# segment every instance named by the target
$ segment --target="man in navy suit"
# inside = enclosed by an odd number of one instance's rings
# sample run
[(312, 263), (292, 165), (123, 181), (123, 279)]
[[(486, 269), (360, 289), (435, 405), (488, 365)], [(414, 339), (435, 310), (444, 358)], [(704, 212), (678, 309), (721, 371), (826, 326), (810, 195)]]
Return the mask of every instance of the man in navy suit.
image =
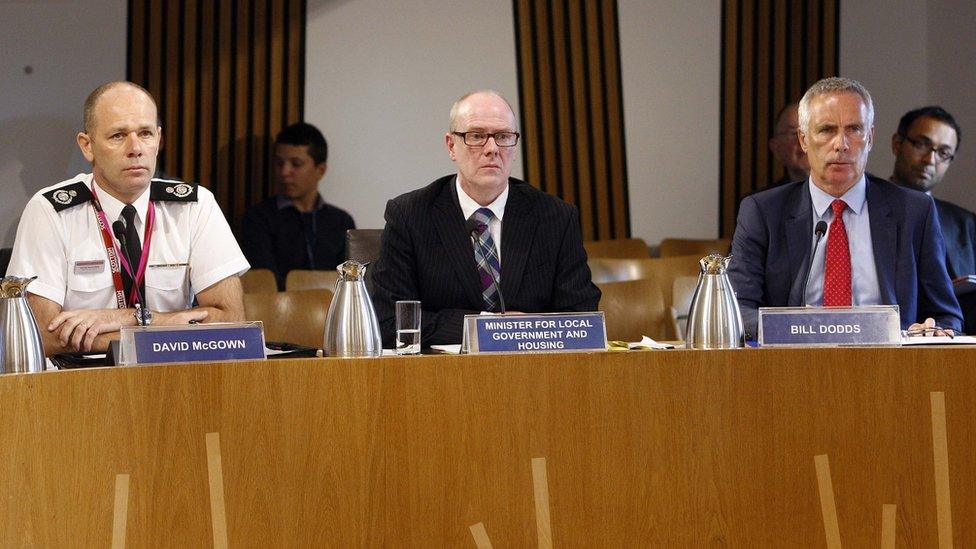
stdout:
[[(897, 131), (892, 137), (892, 151), (896, 158), (891, 181), (929, 194), (941, 182), (957, 153), (961, 137), (961, 131), (954, 117), (939, 106), (927, 106), (907, 112), (901, 119)], [(946, 263), (949, 276), (953, 278), (976, 274), (976, 214), (950, 202), (934, 198), (946, 247)], [(965, 332), (970, 333), (976, 332), (976, 294), (959, 296), (965, 319)]]
[[(766, 190), (743, 199), (733, 240), (729, 277), (736, 292), (748, 337), (757, 335), (758, 307), (769, 306), (898, 304), (903, 328), (915, 329), (937, 325), (959, 331), (962, 319), (945, 265), (945, 250), (932, 197), (864, 174), (864, 169), (874, 139), (873, 104), (869, 92), (858, 82), (844, 78), (828, 78), (813, 84), (800, 101), (798, 137), (810, 163), (810, 179)], [(816, 222), (823, 220), (829, 228), (819, 242), (814, 230)]]
[(515, 115), (508, 101), (495, 91), (475, 91), (459, 99), (451, 109), (450, 131), (445, 134), (446, 148), (458, 172), (441, 178), (427, 186), (388, 201), (380, 253), (373, 275), (375, 306), (385, 346), (391, 346), (394, 338), (394, 303), (399, 300), (420, 300), (422, 304), (422, 345), (461, 343), (463, 315), (484, 312), (518, 311), (533, 313), (597, 310), (601, 292), (592, 282), (575, 207), (510, 176), (518, 135)]

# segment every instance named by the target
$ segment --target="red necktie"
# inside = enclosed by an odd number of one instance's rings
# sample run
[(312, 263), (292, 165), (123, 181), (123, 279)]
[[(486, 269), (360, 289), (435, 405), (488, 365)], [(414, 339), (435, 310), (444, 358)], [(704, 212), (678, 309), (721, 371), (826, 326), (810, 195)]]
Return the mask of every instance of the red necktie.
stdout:
[(823, 294), (823, 306), (851, 306), (852, 302), (851, 287), (851, 265), (848, 238), (842, 215), (847, 205), (843, 200), (837, 199), (831, 203), (834, 216), (829, 228), (826, 255)]

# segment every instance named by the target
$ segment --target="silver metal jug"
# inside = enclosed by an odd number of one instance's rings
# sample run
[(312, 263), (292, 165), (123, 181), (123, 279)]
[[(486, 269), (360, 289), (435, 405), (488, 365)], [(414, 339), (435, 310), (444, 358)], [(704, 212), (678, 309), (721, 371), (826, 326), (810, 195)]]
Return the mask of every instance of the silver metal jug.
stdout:
[(46, 365), (42, 343), (36, 320), (26, 298), (26, 286), (36, 278), (3, 277), (0, 281), (0, 362), (0, 373), (15, 373), (40, 372), (44, 370)]
[(691, 302), (685, 335), (687, 348), (710, 349), (738, 348), (744, 345), (743, 334), (743, 323), (737, 300), (726, 271), (733, 256), (724, 257), (718, 254), (711, 254), (700, 260), (701, 270), (696, 290)]
[(365, 284), (366, 265), (350, 260), (337, 266), (338, 278), (326, 321), (323, 348), (327, 356), (344, 357), (373, 357), (382, 355), (382, 339), (375, 311)]

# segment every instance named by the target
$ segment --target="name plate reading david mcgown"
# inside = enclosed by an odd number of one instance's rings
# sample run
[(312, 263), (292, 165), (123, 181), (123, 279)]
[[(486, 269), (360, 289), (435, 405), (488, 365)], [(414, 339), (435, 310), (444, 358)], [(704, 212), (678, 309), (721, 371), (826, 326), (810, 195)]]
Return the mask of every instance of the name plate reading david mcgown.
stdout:
[(120, 365), (180, 362), (197, 362), (227, 360), (265, 359), (263, 328), (262, 322), (244, 322), (242, 323), (222, 323), (173, 326), (124, 327), (121, 332), (121, 356)]
[(567, 313), (488, 315), (466, 315), (462, 345), (462, 352), (471, 353), (510, 352), (552, 352), (606, 349), (606, 332), (603, 312), (586, 313)]
[(759, 308), (759, 346), (814, 346), (899, 344), (901, 340), (899, 308), (895, 305), (844, 307), (803, 307)]

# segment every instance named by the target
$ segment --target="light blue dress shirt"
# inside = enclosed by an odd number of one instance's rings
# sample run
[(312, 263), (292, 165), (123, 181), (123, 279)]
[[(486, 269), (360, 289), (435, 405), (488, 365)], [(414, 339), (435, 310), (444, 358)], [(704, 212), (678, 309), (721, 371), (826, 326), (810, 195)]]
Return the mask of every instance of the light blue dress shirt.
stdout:
[[(869, 208), (866, 199), (866, 179), (863, 174), (860, 181), (841, 197), (848, 204), (843, 213), (843, 220), (848, 238), (852, 267), (852, 306), (882, 304), (870, 228)], [(812, 306), (821, 306), (823, 301), (823, 283), (827, 245), (829, 238), (829, 227), (833, 220), (833, 212), (831, 205), (835, 198), (817, 187), (809, 178), (808, 185), (812, 200), (814, 228), (821, 219), (828, 223), (828, 231), (821, 240), (814, 254), (805, 295), (805, 304)], [(811, 250), (816, 241), (815, 233), (811, 238)]]

